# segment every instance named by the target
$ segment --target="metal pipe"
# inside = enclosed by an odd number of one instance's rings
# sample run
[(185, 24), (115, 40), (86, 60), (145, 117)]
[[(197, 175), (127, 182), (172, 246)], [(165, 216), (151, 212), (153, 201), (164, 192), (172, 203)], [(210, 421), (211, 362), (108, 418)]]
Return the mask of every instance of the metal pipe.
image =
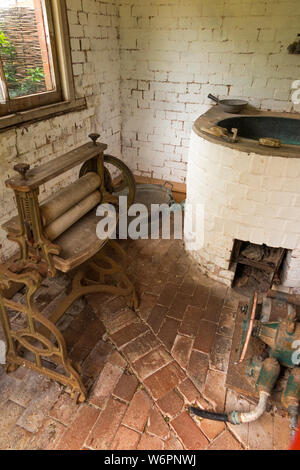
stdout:
[(267, 402), (270, 395), (268, 392), (262, 391), (261, 391), (259, 395), (259, 402), (256, 408), (253, 410), (249, 412), (242, 413), (237, 411), (232, 411), (228, 416), (228, 420), (233, 424), (239, 424), (253, 422), (257, 420), (265, 413), (267, 405)]
[(261, 390), (259, 398), (259, 402), (256, 408), (250, 412), (242, 413), (237, 411), (233, 411), (228, 414), (229, 415), (225, 414), (210, 412), (193, 407), (188, 408), (190, 412), (202, 418), (216, 421), (229, 422), (235, 425), (252, 422), (257, 420), (265, 413), (268, 399), (270, 394)]

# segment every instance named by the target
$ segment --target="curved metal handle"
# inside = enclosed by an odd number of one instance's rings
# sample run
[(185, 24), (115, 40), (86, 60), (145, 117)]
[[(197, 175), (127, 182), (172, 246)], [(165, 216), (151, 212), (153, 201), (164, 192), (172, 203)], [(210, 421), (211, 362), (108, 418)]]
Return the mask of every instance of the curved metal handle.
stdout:
[(219, 99), (213, 95), (211, 93), (210, 95), (209, 93), (208, 98), (216, 102), (217, 103), (219, 103)]
[(12, 168), (16, 171), (21, 175), (21, 179), (23, 180), (26, 179), (26, 174), (28, 170), (29, 172), (30, 166), (31, 165), (24, 163), (21, 163), (17, 164)]

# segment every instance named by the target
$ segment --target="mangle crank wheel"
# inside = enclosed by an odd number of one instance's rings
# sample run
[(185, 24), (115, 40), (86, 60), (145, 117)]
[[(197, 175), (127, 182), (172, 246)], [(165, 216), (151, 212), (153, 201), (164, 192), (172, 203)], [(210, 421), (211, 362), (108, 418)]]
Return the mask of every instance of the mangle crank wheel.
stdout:
[[(127, 195), (128, 199), (128, 208), (133, 204), (135, 197), (136, 185), (135, 180), (133, 174), (126, 164), (116, 157), (106, 154), (105, 153), (104, 158), (104, 184), (106, 191), (115, 196), (123, 195)], [(80, 170), (79, 177), (83, 176), (89, 172), (97, 172), (97, 159), (92, 159), (83, 165)], [(108, 169), (105, 165), (110, 165), (120, 170), (121, 174), (115, 183), (113, 177)]]

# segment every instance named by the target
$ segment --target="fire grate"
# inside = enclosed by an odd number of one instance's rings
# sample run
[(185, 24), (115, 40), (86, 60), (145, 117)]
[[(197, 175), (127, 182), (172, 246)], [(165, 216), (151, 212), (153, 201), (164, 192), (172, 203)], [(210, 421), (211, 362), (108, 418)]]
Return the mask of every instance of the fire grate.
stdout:
[(265, 293), (271, 288), (273, 284), (280, 284), (280, 274), (284, 258), (286, 254), (287, 249), (270, 247), (264, 244), (259, 245), (239, 240), (235, 240), (231, 257), (230, 268), (235, 270), (235, 274), (232, 285), (233, 288), (246, 295), (251, 294), (256, 291), (261, 293)]

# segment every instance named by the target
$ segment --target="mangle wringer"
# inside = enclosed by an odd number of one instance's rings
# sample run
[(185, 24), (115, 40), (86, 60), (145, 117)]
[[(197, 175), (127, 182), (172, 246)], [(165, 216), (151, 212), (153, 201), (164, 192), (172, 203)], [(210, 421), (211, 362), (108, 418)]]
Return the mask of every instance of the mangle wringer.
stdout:
[[(9, 240), (19, 243), (20, 257), (0, 266), (0, 315), (7, 345), (6, 366), (7, 372), (13, 371), (20, 365), (26, 366), (42, 374), (67, 386), (72, 395), (82, 402), (86, 399), (87, 393), (81, 379), (77, 365), (73, 364), (68, 354), (64, 337), (56, 325), (68, 308), (80, 297), (93, 293), (101, 292), (125, 296), (129, 307), (136, 308), (138, 304), (135, 289), (125, 273), (126, 254), (116, 241), (109, 238), (99, 239), (96, 233), (96, 226), (100, 219), (96, 215), (96, 207), (101, 203), (111, 203), (117, 206), (119, 191), (128, 194), (128, 206), (133, 203), (135, 195), (135, 182), (132, 173), (124, 163), (115, 157), (103, 154), (108, 145), (97, 142), (99, 134), (90, 134), (91, 141), (70, 152), (47, 163), (32, 169), (26, 164), (17, 164), (14, 168), (20, 175), (5, 182), (7, 187), (14, 190), (18, 215), (3, 225)], [(48, 319), (38, 311), (34, 301), (34, 296), (44, 279), (48, 276), (53, 277), (57, 270), (66, 273), (75, 270), (71, 291)], [(40, 185), (81, 164), (78, 180), (64, 188), (43, 202), (39, 202)], [(10, 300), (6, 294), (7, 289), (14, 284), (26, 285), (26, 305)], [(26, 327), (18, 330), (11, 326), (8, 313), (9, 309), (20, 312), (26, 321)], [(109, 168), (117, 168), (121, 173), (121, 177), (114, 180)], [(45, 358), (50, 358), (58, 365), (55, 369), (47, 367)], [(108, 246), (110, 253), (104, 252)]]
[(266, 412), (269, 399), (278, 407), (285, 409), (288, 413), (290, 420), (291, 437), (293, 438), (298, 428), (300, 389), (300, 323), (297, 319), (296, 305), (300, 305), (299, 296), (287, 294), (279, 291), (270, 290), (260, 303), (256, 291), (248, 305), (240, 304), (239, 313), (236, 324), (236, 328), (231, 355), (231, 365), (227, 374), (226, 387), (231, 388), (238, 392), (258, 399), (258, 404), (253, 410), (246, 412), (232, 411), (227, 414), (220, 414), (191, 407), (190, 412), (198, 417), (227, 422), (236, 425), (256, 421)]

